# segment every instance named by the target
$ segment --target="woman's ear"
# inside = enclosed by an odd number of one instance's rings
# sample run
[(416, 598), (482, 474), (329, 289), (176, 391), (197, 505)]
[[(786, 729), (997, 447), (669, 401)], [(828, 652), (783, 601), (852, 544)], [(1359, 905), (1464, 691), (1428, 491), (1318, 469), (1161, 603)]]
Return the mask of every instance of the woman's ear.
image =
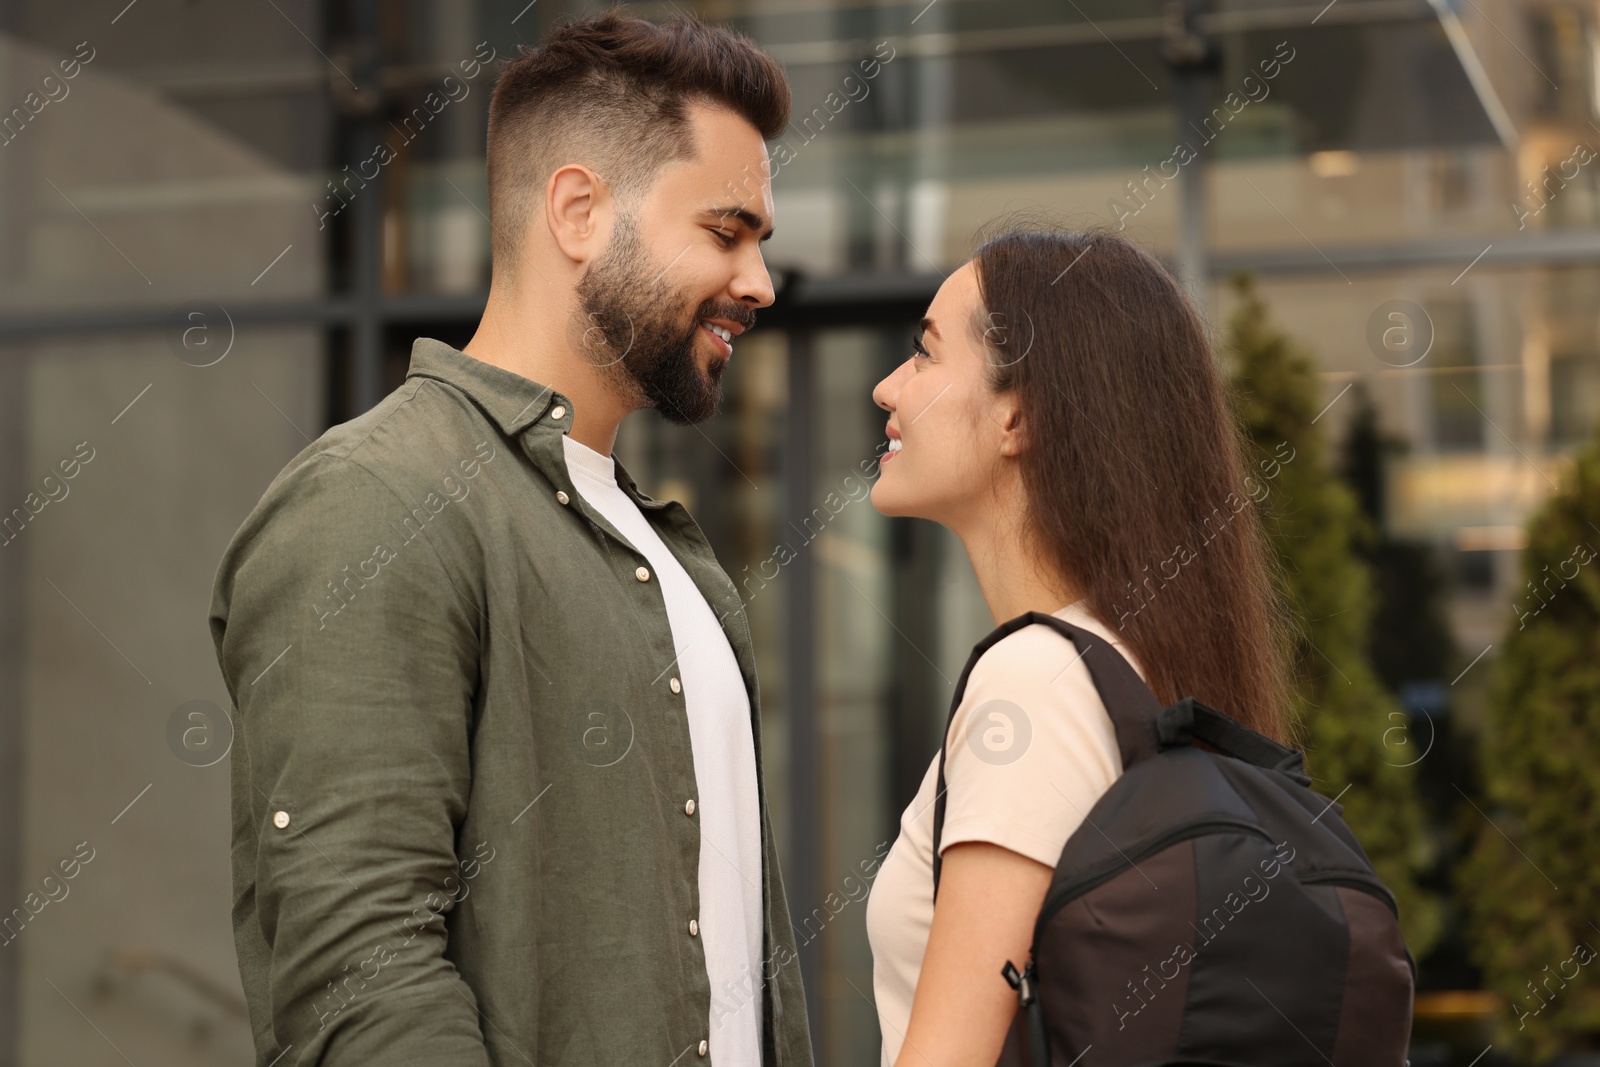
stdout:
[(1000, 450), (1001, 455), (1012, 457), (1020, 455), (1027, 447), (1027, 431), (1017, 399), (1015, 389), (1010, 389), (1003, 394), (999, 404), (997, 423), (1001, 433)]

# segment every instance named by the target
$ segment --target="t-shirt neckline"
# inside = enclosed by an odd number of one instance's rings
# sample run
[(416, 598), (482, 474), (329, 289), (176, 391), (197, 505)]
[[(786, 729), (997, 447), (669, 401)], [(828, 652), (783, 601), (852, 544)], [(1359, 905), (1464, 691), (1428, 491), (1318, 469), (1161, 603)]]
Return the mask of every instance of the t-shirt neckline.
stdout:
[(1088, 597), (1080, 597), (1080, 598), (1052, 612), (1053, 615), (1060, 616), (1078, 607), (1078, 606), (1086, 603)]
[(582, 474), (604, 485), (615, 487), (617, 484), (615, 476), (615, 465), (613, 457), (601, 454), (573, 438), (568, 434), (563, 434), (564, 448), (569, 470), (576, 474)]

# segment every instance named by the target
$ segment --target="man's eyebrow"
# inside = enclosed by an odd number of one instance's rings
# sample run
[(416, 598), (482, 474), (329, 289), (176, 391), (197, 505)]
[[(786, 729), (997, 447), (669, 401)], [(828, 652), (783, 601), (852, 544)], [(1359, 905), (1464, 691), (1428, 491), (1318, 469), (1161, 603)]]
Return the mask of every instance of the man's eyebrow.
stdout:
[[(701, 213), (704, 219), (714, 219), (720, 222), (729, 218), (736, 219), (753, 232), (760, 232), (760, 241), (766, 241), (773, 236), (774, 230), (763, 217), (741, 206), (711, 207)], [(762, 226), (766, 227), (763, 233)]]

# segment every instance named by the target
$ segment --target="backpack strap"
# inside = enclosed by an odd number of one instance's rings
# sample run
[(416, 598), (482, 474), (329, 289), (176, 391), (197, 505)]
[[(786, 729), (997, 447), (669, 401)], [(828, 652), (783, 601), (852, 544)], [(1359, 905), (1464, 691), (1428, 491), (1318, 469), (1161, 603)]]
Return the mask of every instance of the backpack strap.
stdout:
[(1264, 768), (1282, 772), (1308, 788), (1311, 782), (1305, 772), (1303, 753), (1285, 746), (1241, 724), (1193, 697), (1186, 697), (1160, 712), (1157, 729), (1162, 750), (1189, 746), (1194, 741), (1203, 742), (1224, 755)]
[(945, 761), (949, 730), (962, 699), (971, 673), (978, 660), (996, 643), (1020, 629), (1036, 623), (1051, 626), (1077, 647), (1114, 726), (1124, 771), (1159, 752), (1161, 747), (1157, 724), (1164, 706), (1123, 656), (1101, 636), (1051, 614), (1030, 611), (1003, 623), (975, 645), (956, 685), (940, 750), (936, 797), (934, 803), (933, 858), (934, 896), (936, 900), (942, 862), (939, 850), (946, 805)]

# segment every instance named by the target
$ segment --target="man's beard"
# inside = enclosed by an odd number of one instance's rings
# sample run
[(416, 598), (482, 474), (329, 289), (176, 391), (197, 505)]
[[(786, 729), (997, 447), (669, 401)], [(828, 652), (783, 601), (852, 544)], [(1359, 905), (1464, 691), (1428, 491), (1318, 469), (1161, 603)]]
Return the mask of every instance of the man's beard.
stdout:
[(664, 281), (666, 271), (650, 266), (633, 216), (622, 214), (606, 251), (587, 269), (577, 285), (585, 356), (641, 406), (655, 407), (667, 420), (683, 425), (701, 422), (714, 414), (721, 400), (721, 381), (728, 357), (716, 356), (705, 371), (700, 370), (694, 351), (704, 318), (723, 319), (749, 327), (755, 313), (742, 304), (709, 300), (697, 307), (686, 328), (679, 316), (689, 297)]

